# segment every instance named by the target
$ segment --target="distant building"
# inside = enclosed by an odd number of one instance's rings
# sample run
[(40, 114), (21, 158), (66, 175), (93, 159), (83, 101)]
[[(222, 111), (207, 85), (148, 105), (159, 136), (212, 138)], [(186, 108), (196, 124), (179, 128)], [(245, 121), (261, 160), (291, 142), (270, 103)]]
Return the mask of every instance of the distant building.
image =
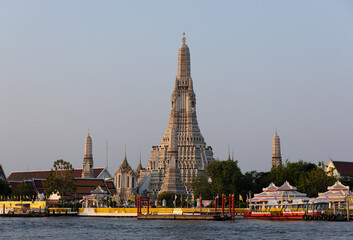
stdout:
[(85, 147), (83, 165), (82, 178), (93, 178), (94, 175), (93, 170), (93, 163), (92, 144), (92, 140), (90, 136), (90, 134), (88, 131), (88, 135), (86, 138), (85, 143)]
[(1, 164), (0, 165), (0, 180), (6, 181), (6, 177)]
[(353, 175), (353, 162), (335, 161), (334, 162), (331, 158), (325, 170), (327, 173), (331, 174), (338, 179), (344, 176), (346, 176)]
[[(98, 187), (98, 186), (102, 188), (109, 195), (115, 195), (117, 194), (116, 189), (112, 180), (98, 179), (76, 178), (75, 181), (76, 193), (69, 196), (65, 196), (65, 199), (70, 200), (80, 200), (85, 196), (90, 195), (92, 191)], [(33, 189), (39, 194), (44, 194), (44, 192), (46, 188), (44, 187), (45, 179), (32, 179), (31, 184), (33, 184)], [(59, 200), (59, 196), (51, 196), (51, 200), (55, 201)], [(30, 182), (28, 181), (25, 183), (30, 184)]]
[(124, 160), (119, 168), (116, 172), (114, 176), (114, 182), (118, 193), (121, 198), (125, 199), (129, 198), (132, 194), (136, 194), (137, 191), (136, 182), (137, 179), (135, 171), (133, 171), (127, 160), (126, 153), (125, 151), (125, 153)]
[[(40, 179), (46, 179), (46, 177), (50, 174), (50, 170), (39, 170), (37, 171), (20, 171), (12, 172), (7, 179), (10, 182), (17, 181), (21, 182), (25, 180)], [(102, 179), (111, 178), (111, 176), (109, 172), (104, 168), (94, 168), (93, 171), (93, 177), (91, 178), (98, 179)], [(83, 170), (84, 169), (74, 169), (73, 174), (75, 178), (81, 178)]]
[(277, 129), (273, 138), (273, 146), (272, 163), (272, 168), (278, 167), (278, 166), (282, 165), (282, 161), (280, 145), (280, 139), (278, 135), (277, 134)]
[[(85, 142), (85, 148), (83, 164), (83, 169), (74, 169), (73, 174), (74, 178), (80, 178), (101, 179), (108, 179), (113, 178), (109, 172), (106, 168), (93, 168), (92, 145), (92, 141), (89, 132)], [(12, 172), (7, 179), (10, 184), (12, 183), (26, 181), (31, 181), (34, 179), (45, 179), (50, 174), (50, 170), (39, 170), (35, 171), (20, 171)]]

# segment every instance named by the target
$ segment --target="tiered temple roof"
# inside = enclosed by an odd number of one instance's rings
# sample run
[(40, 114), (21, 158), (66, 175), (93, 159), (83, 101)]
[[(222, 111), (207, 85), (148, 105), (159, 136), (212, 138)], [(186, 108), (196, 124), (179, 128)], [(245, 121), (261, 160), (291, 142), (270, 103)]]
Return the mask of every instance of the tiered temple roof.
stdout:
[(311, 201), (315, 202), (344, 202), (346, 196), (351, 196), (351, 193), (348, 186), (343, 185), (340, 181), (337, 181), (335, 184), (329, 187), (327, 192), (317, 194), (320, 195), (316, 198)]
[(298, 199), (302, 200), (303, 201), (309, 201), (309, 199), (306, 194), (298, 192), (296, 188), (296, 187), (291, 186), (287, 180), (282, 186), (278, 187), (275, 184), (271, 183), (267, 188), (263, 188), (263, 192), (258, 194), (255, 194), (253, 198), (251, 199), (251, 203), (264, 203), (280, 201), (292, 201)]

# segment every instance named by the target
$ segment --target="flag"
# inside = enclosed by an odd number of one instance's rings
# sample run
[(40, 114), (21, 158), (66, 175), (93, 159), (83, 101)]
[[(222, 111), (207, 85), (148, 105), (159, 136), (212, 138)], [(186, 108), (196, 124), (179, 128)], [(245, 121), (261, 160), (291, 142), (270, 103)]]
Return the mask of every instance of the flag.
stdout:
[(175, 201), (177, 199), (177, 195), (175, 193)]
[(219, 199), (219, 195), (218, 192), (216, 198)]
[(242, 195), (239, 194), (239, 201), (243, 201), (243, 199)]
[(287, 195), (287, 201), (291, 201), (290, 197), (291, 196)]

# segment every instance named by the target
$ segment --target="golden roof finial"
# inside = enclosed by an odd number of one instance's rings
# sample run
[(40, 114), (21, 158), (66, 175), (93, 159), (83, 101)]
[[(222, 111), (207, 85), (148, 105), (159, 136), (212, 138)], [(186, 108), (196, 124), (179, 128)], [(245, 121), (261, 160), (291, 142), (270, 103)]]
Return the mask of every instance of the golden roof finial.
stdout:
[(277, 129), (276, 127), (275, 134), (277, 137)]
[(183, 32), (183, 38), (182, 39), (184, 45), (186, 42), (185, 32)]
[(88, 136), (90, 136), (90, 129), (88, 127)]

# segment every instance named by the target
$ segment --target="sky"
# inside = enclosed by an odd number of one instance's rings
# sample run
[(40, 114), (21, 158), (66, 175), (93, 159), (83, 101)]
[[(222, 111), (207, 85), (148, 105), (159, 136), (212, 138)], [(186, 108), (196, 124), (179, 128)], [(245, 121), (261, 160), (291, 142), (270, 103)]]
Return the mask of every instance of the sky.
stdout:
[(146, 166), (153, 146), (159, 143), (167, 126), (170, 114), (170, 99), (177, 71), (177, 56), (184, 31), (191, 54), (191, 70), (197, 101), (197, 113), (199, 125), (207, 144), (213, 147), (215, 159), (227, 159), (229, 145), (242, 171), (267, 171), (271, 169), (272, 140), (276, 128), (281, 140), (282, 159), (291, 161), (328, 162), (330, 158), (339, 161), (353, 161), (353, 1), (305, 1), (144, 1), (0, 1), (0, 162), (7, 176), (13, 171), (48, 170), (58, 158), (68, 161), (76, 168), (82, 167), (85, 138), (89, 129), (91, 133), (95, 167), (105, 167), (107, 155), (109, 170), (113, 175), (123, 161), (125, 144), (128, 160), (133, 169), (137, 167), (140, 151), (142, 158), (142, 165)]

